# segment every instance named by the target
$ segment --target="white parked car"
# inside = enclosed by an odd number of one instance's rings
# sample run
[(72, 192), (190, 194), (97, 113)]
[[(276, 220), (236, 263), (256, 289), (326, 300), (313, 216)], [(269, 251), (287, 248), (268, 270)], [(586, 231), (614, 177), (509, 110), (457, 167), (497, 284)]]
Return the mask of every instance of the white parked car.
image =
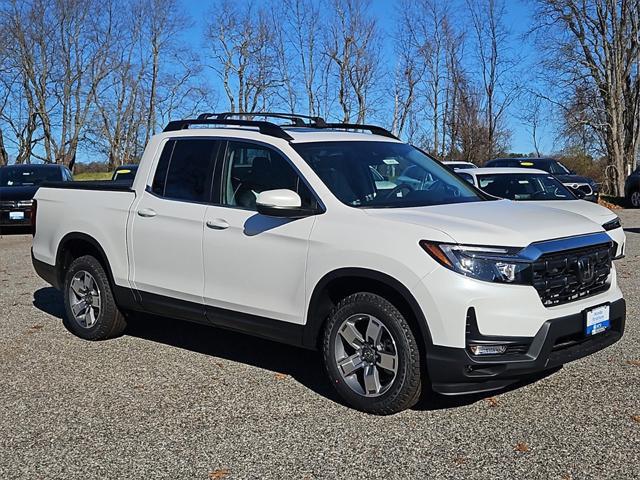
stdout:
[(571, 212), (582, 215), (599, 224), (603, 227), (616, 243), (616, 257), (623, 257), (625, 249), (626, 237), (619, 217), (612, 211), (598, 204), (580, 199), (585, 195), (582, 191), (568, 188), (552, 175), (544, 171), (528, 168), (493, 168), (489, 167), (457, 173), (477, 187), (493, 196), (518, 201), (534, 201), (538, 204)]
[(441, 162), (449, 168), (456, 170), (461, 170), (474, 169), (478, 168), (476, 165), (470, 162), (460, 161), (443, 161), (445, 162)]
[[(603, 349), (622, 338), (625, 322), (625, 303), (616, 278), (614, 243), (600, 224), (575, 213), (489, 197), (437, 162), (379, 127), (324, 123), (322, 119), (291, 115), (291, 126), (237, 118), (230, 114), (209, 115), (173, 122), (149, 141), (132, 184), (71, 182), (41, 186), (35, 198), (33, 264), (39, 275), (64, 293), (65, 324), (72, 333), (89, 340), (105, 339), (124, 333), (128, 314), (139, 311), (203, 323), (321, 351), (329, 381), (348, 405), (374, 414), (390, 414), (410, 407), (431, 390), (421, 388), (427, 378), (436, 393), (459, 394), (500, 389), (534, 373), (548, 370)], [(381, 189), (373, 169), (395, 187)], [(406, 184), (397, 180), (411, 169), (411, 178), (423, 180)]]

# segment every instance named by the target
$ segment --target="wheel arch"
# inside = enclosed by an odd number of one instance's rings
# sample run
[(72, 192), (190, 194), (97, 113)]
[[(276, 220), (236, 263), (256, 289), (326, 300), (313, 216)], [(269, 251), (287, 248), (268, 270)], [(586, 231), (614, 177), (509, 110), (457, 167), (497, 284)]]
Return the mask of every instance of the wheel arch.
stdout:
[(65, 235), (59, 243), (56, 254), (56, 278), (61, 289), (64, 284), (64, 276), (69, 266), (74, 259), (84, 255), (91, 255), (101, 264), (107, 274), (112, 289), (115, 285), (110, 265), (106, 254), (97, 240), (91, 236), (87, 234), (79, 232), (72, 232)]
[(305, 347), (314, 349), (318, 348), (323, 327), (331, 310), (341, 299), (353, 293), (364, 291), (377, 294), (389, 301), (405, 316), (416, 336), (423, 359), (427, 345), (431, 344), (431, 336), (425, 316), (417, 301), (405, 285), (390, 275), (374, 270), (363, 268), (341, 268), (328, 273), (317, 283), (311, 296), (307, 312), (307, 322), (304, 330), (302, 342)]

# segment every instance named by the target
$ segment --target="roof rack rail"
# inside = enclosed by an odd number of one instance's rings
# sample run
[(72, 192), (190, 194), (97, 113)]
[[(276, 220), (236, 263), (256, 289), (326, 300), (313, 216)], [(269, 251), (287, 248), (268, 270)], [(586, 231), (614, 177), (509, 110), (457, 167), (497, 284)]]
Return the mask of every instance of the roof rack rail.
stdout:
[(214, 118), (221, 120), (228, 119), (232, 117), (243, 117), (251, 119), (255, 117), (275, 118), (291, 120), (294, 123), (290, 126), (305, 127), (315, 126), (322, 127), (326, 125), (326, 121), (321, 117), (317, 116), (311, 116), (293, 113), (273, 112), (223, 112), (219, 113), (204, 113), (198, 116), (199, 119)]
[(387, 137), (399, 140), (398, 137), (386, 129), (382, 127), (374, 125), (362, 124), (340, 123), (328, 123), (323, 126), (316, 126), (316, 128), (336, 129), (353, 130), (365, 130), (369, 131), (373, 134)]
[[(343, 130), (364, 130), (369, 131), (373, 134), (388, 137), (398, 140), (398, 137), (382, 127), (374, 125), (345, 123), (327, 123), (322, 117), (276, 112), (222, 112), (220, 113), (202, 113), (195, 119), (187, 119), (172, 121), (165, 127), (164, 132), (186, 129), (193, 125), (199, 125), (242, 126), (258, 128), (259, 132), (263, 134), (290, 141), (294, 139), (282, 127), (290, 127)], [(254, 117), (276, 118), (289, 120), (293, 123), (289, 125), (280, 125), (267, 121), (261, 121), (253, 120)], [(232, 118), (230, 117), (246, 117), (244, 118)]]
[(243, 120), (233, 119), (225, 119), (199, 118), (205, 115), (211, 114), (204, 114), (195, 119), (187, 119), (170, 121), (164, 129), (163, 132), (175, 131), (187, 129), (192, 125), (198, 125), (243, 126), (257, 128), (262, 134), (284, 139), (289, 141), (294, 139), (279, 126), (273, 123), (264, 121)]

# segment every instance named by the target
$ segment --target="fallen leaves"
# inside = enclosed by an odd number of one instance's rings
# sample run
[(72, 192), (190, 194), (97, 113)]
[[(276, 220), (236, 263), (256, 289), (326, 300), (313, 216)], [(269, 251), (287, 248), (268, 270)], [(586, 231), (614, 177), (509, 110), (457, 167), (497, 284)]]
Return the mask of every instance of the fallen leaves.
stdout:
[(628, 360), (627, 359), (626, 364), (633, 366), (637, 366), (640, 367), (640, 360)]
[(34, 325), (32, 325), (28, 331), (25, 333), (29, 334), (32, 334), (44, 328), (44, 325), (38, 324)]
[(640, 415), (632, 415), (631, 417), (634, 422), (639, 423), (640, 423)]
[(277, 380), (283, 380), (287, 378), (287, 375), (285, 374), (279, 373), (275, 373), (274, 378)]
[(485, 400), (487, 404), (490, 408), (497, 407), (499, 403), (496, 397), (488, 397), (490, 398), (486, 398)]
[(571, 474), (567, 472), (566, 472), (562, 474), (561, 477), (562, 480), (572, 480), (573, 478)]
[(453, 462), (457, 464), (457, 465), (461, 465), (465, 463), (466, 462), (466, 458), (464, 455), (460, 454), (459, 454), (454, 457)]
[(225, 469), (215, 469), (217, 470), (210, 471), (208, 476), (210, 480), (216, 480), (221, 479), (229, 475), (230, 471), (231, 470)]
[(530, 450), (530, 448), (527, 443), (523, 442), (518, 442), (515, 447), (514, 450), (517, 452), (522, 452), (520, 453), (529, 452)]

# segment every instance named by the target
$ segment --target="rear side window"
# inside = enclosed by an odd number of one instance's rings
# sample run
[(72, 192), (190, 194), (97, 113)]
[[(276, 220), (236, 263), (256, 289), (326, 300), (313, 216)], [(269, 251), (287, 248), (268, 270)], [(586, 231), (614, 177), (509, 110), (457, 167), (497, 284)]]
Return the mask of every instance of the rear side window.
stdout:
[(204, 202), (209, 200), (211, 176), (219, 142), (211, 139), (186, 139), (167, 142), (160, 157), (153, 180), (152, 191), (156, 195), (172, 199), (187, 201)]

